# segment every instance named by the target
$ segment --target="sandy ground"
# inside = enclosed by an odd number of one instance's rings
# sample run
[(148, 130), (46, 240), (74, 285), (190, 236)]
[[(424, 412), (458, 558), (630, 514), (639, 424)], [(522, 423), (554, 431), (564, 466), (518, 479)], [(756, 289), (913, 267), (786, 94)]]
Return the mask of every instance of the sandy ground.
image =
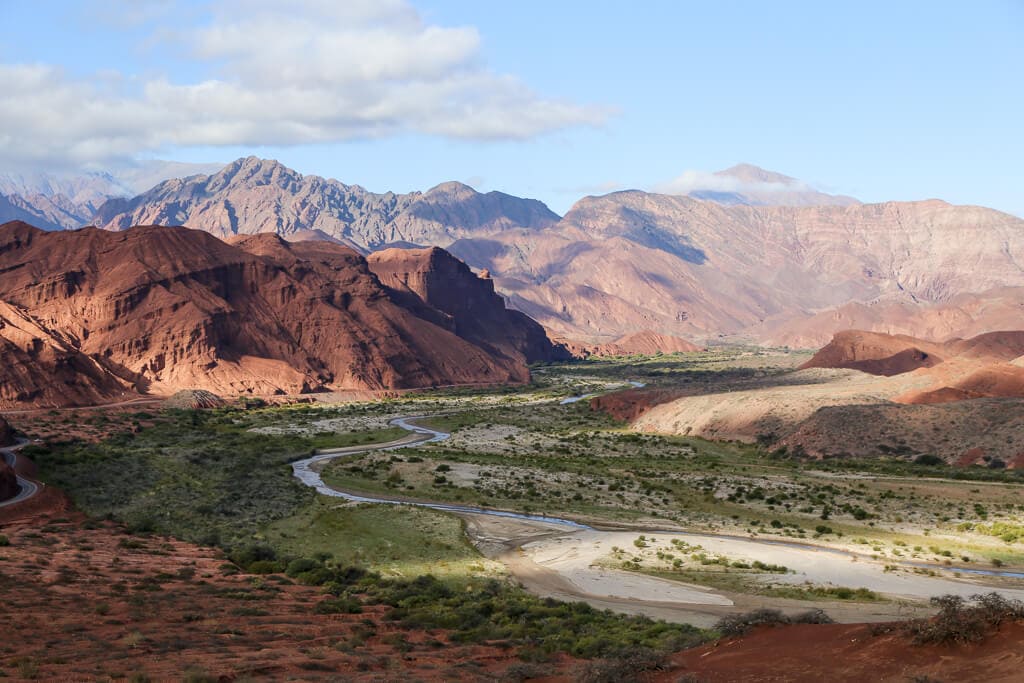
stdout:
[[(957, 579), (886, 570), (884, 565), (857, 557), (817, 548), (765, 543), (749, 540), (676, 533), (647, 533), (644, 556), (653, 556), (658, 550), (672, 552), (671, 538), (680, 538), (712, 554), (747, 561), (759, 560), (764, 563), (782, 565), (791, 569), (791, 573), (766, 575), (763, 579), (772, 583), (805, 584), (868, 589), (889, 596), (914, 600), (926, 600), (935, 595), (952, 594), (968, 597), (977, 593), (996, 590), (1008, 598), (1024, 599), (1024, 588), (993, 587), (976, 580)], [(532, 561), (556, 571), (587, 592), (629, 596), (644, 600), (674, 601), (701, 604), (732, 604), (715, 600), (703, 594), (693, 596), (688, 589), (680, 592), (663, 591), (659, 584), (682, 585), (647, 577), (652, 582), (639, 587), (634, 573), (611, 570), (596, 566), (599, 562), (611, 560), (611, 548), (615, 545), (629, 552), (637, 550), (633, 544), (640, 533), (590, 530), (528, 543), (523, 549)]]

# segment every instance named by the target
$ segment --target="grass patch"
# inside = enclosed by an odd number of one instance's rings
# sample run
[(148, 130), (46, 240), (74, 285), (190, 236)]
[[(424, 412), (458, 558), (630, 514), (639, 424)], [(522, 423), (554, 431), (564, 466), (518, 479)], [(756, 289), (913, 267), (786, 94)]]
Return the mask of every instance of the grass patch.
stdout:
[(461, 576), (495, 570), (497, 566), (483, 559), (466, 539), (461, 520), (453, 515), (410, 506), (372, 505), (346, 506), (334, 500), (321, 498), (291, 516), (270, 524), (265, 533), (266, 542), (284, 554), (299, 557), (329, 556), (336, 564), (377, 570), (385, 574), (411, 577), (428, 573), (444, 576), (454, 575)]

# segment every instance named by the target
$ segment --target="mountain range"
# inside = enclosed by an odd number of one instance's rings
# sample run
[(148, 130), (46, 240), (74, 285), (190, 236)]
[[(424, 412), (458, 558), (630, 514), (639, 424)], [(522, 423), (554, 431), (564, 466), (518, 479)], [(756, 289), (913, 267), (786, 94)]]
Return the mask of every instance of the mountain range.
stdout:
[(112, 197), (98, 206), (88, 222), (112, 231), (140, 224), (185, 225), (222, 237), (270, 232), (289, 240), (342, 244), (365, 254), (389, 248), (442, 247), (477, 270), (486, 270), (510, 305), (541, 323), (555, 336), (599, 345), (642, 330), (702, 342), (722, 338), (799, 347), (819, 347), (839, 330), (853, 328), (942, 339), (1024, 326), (1024, 220), (988, 208), (953, 205), (937, 200), (864, 204), (852, 198), (822, 193), (790, 177), (742, 164), (713, 175), (716, 180), (676, 184), (677, 195), (630, 190), (581, 199), (561, 218), (538, 201), (496, 192), (480, 193), (461, 183), (444, 183), (424, 192), (375, 194), (359, 186), (296, 172), (275, 161), (246, 157), (210, 173), (166, 180), (134, 197)]

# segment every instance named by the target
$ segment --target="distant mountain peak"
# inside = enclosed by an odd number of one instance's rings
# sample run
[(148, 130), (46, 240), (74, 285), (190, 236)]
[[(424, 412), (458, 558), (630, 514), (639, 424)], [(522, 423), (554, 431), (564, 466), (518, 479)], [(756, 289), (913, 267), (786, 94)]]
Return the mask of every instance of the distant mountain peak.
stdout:
[(746, 183), (757, 183), (778, 184), (787, 186), (803, 184), (795, 178), (786, 175), (765, 169), (749, 163), (739, 163), (729, 168), (715, 172), (715, 176), (735, 178)]
[(835, 205), (846, 206), (860, 203), (856, 198), (826, 193), (801, 180), (747, 163), (741, 163), (713, 173), (698, 171), (687, 171), (670, 181), (657, 186), (653, 189), (658, 193), (681, 196), (726, 205), (782, 206), (814, 206)]

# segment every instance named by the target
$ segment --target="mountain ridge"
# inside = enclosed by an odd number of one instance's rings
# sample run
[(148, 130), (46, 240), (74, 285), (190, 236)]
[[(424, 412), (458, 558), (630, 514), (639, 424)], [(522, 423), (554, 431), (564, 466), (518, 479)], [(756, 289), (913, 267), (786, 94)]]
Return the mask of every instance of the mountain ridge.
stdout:
[[(232, 246), (205, 232), (181, 227), (141, 226), (115, 233), (94, 228), (63, 232), (46, 232), (16, 221), (0, 226), (0, 344), (8, 361), (0, 371), (0, 405), (83, 405), (119, 400), (139, 394), (167, 395), (182, 389), (201, 389), (226, 395), (286, 393), (344, 389), (381, 390), (455, 384), (523, 382), (530, 378), (526, 363), (551, 359), (557, 351), (546, 338), (501, 356), (422, 315), (429, 303), (409, 307), (391, 296), (360, 254), (342, 245), (289, 243), (273, 235), (256, 235)], [(519, 314), (502, 319), (509, 329), (485, 329), (494, 338), (522, 339), (542, 328)], [(459, 315), (487, 319), (488, 311), (471, 308)], [(463, 287), (473, 275), (467, 270), (457, 272)], [(499, 298), (482, 302), (484, 309), (504, 304)]]

